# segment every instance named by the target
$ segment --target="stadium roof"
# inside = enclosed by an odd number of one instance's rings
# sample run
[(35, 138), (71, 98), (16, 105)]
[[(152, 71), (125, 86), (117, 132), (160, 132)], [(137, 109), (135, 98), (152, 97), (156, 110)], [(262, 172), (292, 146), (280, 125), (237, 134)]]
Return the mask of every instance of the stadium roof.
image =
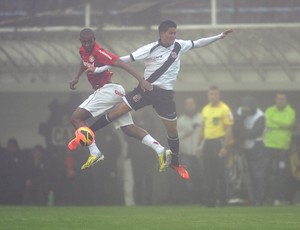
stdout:
[[(210, 84), (217, 84), (226, 90), (296, 90), (300, 88), (300, 48), (299, 44), (300, 26), (295, 26), (234, 27), (234, 32), (227, 38), (203, 48), (190, 51), (183, 56), (181, 64), (181, 70), (176, 87), (177, 90), (188, 91), (205, 90)], [(25, 30), (4, 30), (0, 31), (1, 42), (0, 47), (0, 92), (21, 91), (68, 91), (68, 83), (77, 72), (80, 60), (78, 53), (79, 42), (78, 37), (79, 28), (71, 28), (52, 31), (46, 28)], [(128, 54), (143, 45), (158, 39), (157, 29), (155, 28), (125, 27), (127, 28), (106, 28), (96, 31), (97, 40), (107, 49), (121, 56)], [(178, 27), (177, 38), (182, 39), (196, 39), (217, 34), (230, 26), (216, 28), (192, 26)], [(124, 71), (114, 68), (114, 81), (123, 84), (125, 88), (130, 89), (137, 83)], [(90, 87), (85, 79), (83, 84), (77, 88), (82, 91), (90, 91)], [(139, 71), (143, 71), (143, 64), (133, 64)]]

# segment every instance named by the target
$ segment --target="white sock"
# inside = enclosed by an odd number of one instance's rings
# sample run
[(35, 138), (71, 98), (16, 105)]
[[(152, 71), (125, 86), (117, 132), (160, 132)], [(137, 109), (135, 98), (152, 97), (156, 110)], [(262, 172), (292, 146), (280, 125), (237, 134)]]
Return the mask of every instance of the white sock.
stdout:
[(101, 152), (100, 151), (95, 143), (95, 140), (93, 143), (88, 146), (91, 156), (92, 155), (96, 156), (101, 155)]
[(152, 148), (158, 155), (162, 154), (165, 148), (149, 134), (147, 135), (142, 139), (142, 143)]

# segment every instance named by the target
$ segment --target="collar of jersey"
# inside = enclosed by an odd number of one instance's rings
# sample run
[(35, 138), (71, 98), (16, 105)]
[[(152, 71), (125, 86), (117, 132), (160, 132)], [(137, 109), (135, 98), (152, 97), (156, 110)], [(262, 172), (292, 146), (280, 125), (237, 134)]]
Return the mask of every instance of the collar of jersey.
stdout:
[(161, 41), (161, 39), (159, 39), (158, 42), (158, 44), (164, 47), (164, 48), (168, 48), (172, 46), (174, 43), (172, 45), (168, 46), (163, 45)]

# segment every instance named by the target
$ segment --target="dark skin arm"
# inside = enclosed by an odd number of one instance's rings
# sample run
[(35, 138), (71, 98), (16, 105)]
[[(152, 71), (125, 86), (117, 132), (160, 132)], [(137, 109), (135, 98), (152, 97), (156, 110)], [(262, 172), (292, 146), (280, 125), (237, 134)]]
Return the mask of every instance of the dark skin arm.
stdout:
[[(144, 91), (146, 90), (150, 91), (154, 88), (153, 87), (150, 82), (146, 81), (137, 71), (128, 64), (118, 59), (112, 66), (118, 67), (123, 69), (133, 76), (139, 83), (141, 87)], [(86, 72), (93, 73), (94, 73), (96, 67), (90, 67), (86, 69)]]
[(74, 79), (70, 81), (69, 85), (70, 89), (74, 90), (77, 88), (75, 87), (77, 83), (78, 83), (81, 76), (84, 71), (83, 65), (81, 61), (80, 68), (81, 69), (79, 69), (77, 74)]

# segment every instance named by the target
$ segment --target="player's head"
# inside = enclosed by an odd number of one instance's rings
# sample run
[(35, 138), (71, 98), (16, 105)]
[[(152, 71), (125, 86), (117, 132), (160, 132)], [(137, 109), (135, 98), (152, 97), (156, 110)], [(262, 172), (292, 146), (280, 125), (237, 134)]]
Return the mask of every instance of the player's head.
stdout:
[(80, 41), (82, 45), (82, 46), (86, 52), (91, 52), (93, 49), (95, 40), (95, 36), (93, 31), (89, 28), (83, 28), (85, 29), (81, 30), (80, 35)]
[(176, 31), (177, 25), (174, 21), (168, 20), (161, 22), (158, 29), (160, 38), (160, 42), (161, 42), (163, 46), (167, 47), (173, 44), (176, 38)]
[(209, 102), (213, 105), (218, 105), (220, 101), (220, 90), (218, 86), (213, 85), (213, 86), (210, 87), (208, 91), (208, 96)]

